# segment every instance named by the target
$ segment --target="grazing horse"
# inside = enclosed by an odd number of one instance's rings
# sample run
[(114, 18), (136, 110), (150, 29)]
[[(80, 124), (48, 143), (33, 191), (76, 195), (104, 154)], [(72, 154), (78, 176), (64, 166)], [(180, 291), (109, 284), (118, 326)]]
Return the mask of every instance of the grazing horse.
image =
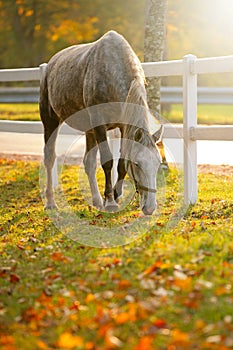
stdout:
[[(46, 208), (52, 208), (56, 207), (53, 195), (52, 182), (52, 169), (55, 159), (55, 142), (59, 126), (65, 121), (70, 125), (75, 124), (75, 128), (86, 133), (86, 149), (84, 159), (85, 170), (88, 176), (94, 207), (103, 208), (107, 211), (116, 211), (118, 207), (118, 199), (122, 193), (122, 184), (127, 172), (131, 177), (140, 196), (142, 212), (147, 215), (151, 215), (156, 207), (156, 176), (161, 160), (156, 143), (161, 137), (162, 127), (153, 135), (149, 132), (149, 112), (146, 95), (144, 74), (139, 60), (127, 41), (115, 31), (110, 31), (93, 43), (71, 46), (55, 54), (48, 63), (44, 76), (41, 81), (40, 96), (40, 113), (44, 128), (45, 145), (44, 150), (44, 163), (46, 168), (47, 178), (46, 194), (47, 200)], [(107, 140), (107, 131), (117, 127), (121, 130), (121, 154), (118, 164), (118, 178), (115, 187), (112, 186), (111, 173), (113, 162), (112, 155)], [(97, 149), (99, 149), (101, 163), (105, 176), (104, 202), (100, 194), (96, 179)], [(97, 106), (110, 106), (108, 118)], [(83, 111), (84, 118), (79, 117), (79, 111)]]

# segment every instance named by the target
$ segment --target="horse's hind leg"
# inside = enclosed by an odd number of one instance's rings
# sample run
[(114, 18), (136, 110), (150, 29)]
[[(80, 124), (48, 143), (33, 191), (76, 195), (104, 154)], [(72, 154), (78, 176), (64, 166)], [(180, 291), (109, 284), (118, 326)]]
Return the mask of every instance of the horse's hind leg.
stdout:
[(93, 132), (88, 132), (90, 133), (86, 133), (86, 148), (85, 155), (83, 160), (86, 174), (87, 174), (89, 182), (92, 195), (92, 197), (93, 205), (99, 209), (102, 209), (103, 205), (103, 201), (99, 191), (97, 182), (96, 178), (97, 156), (98, 147), (96, 141), (95, 136)]
[(57, 135), (59, 123), (58, 118), (56, 114), (51, 107), (49, 103), (48, 96), (48, 91), (46, 75), (45, 77), (44, 75), (41, 81), (40, 92), (40, 101), (39, 105), (40, 109), (40, 115), (44, 128), (44, 139), (45, 143), (44, 150), (44, 162), (46, 169), (46, 176), (47, 174), (46, 183), (46, 200), (47, 198), (46, 208), (57, 208), (55, 203), (53, 194), (52, 177), (52, 169), (56, 158), (55, 151), (55, 143)]
[(44, 124), (44, 137), (45, 141), (44, 152), (44, 162), (46, 169), (47, 180), (46, 185), (46, 197), (47, 201), (45, 209), (50, 209), (57, 208), (56, 205), (54, 198), (52, 178), (52, 171), (56, 157), (55, 150), (55, 144), (58, 131), (59, 124), (58, 120), (54, 119), (50, 119), (48, 118)]

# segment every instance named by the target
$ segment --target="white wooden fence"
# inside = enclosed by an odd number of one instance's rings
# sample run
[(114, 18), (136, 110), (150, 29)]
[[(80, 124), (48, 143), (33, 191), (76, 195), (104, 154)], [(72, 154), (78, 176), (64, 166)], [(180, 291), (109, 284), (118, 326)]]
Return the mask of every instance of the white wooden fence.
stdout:
[[(0, 103), (39, 103), (39, 86), (34, 87), (0, 87)], [(198, 87), (197, 94), (198, 92), (197, 98), (198, 104), (225, 105), (233, 105), (233, 87)], [(183, 104), (183, 88), (180, 86), (161, 86), (161, 96), (160, 98), (162, 106), (168, 104)]]
[[(164, 138), (183, 138), (184, 142), (183, 153), (184, 151), (184, 200), (185, 204), (192, 204), (196, 202), (198, 194), (197, 164), (197, 140), (224, 140), (233, 141), (233, 126), (197, 126), (197, 77), (199, 74), (233, 72), (233, 56), (229, 56), (206, 58), (199, 59), (193, 55), (187, 55), (181, 60), (143, 63), (143, 67), (146, 77), (159, 76), (183, 76), (183, 127), (177, 126), (165, 126)], [(8, 69), (0, 70), (0, 82), (13, 81), (22, 81), (39, 80), (44, 70), (46, 64), (42, 64), (41, 66), (36, 68)], [(41, 131), (41, 124), (37, 123), (21, 122), (17, 123), (13, 122), (0, 122), (0, 131), (25, 132), (37, 133)], [(17, 129), (14, 128), (17, 124)]]

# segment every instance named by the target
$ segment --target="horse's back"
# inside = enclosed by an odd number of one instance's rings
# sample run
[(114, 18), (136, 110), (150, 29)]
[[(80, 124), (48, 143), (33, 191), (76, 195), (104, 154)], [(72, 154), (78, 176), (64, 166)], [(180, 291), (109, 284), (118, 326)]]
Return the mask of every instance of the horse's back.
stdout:
[(110, 102), (121, 102), (125, 101), (131, 82), (137, 74), (143, 74), (140, 62), (128, 43), (121, 35), (114, 31), (110, 31), (103, 35), (100, 39), (93, 43), (71, 46), (59, 52), (52, 57), (47, 66), (47, 77), (48, 93), (50, 101), (52, 107), (60, 118), (65, 119), (70, 115), (89, 106)]

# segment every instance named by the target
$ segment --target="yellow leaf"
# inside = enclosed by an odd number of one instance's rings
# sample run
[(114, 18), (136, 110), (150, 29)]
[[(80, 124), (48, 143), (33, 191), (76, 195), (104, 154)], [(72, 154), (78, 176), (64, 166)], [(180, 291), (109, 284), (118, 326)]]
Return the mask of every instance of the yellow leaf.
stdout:
[(206, 325), (204, 321), (202, 319), (198, 319), (195, 323), (195, 330), (199, 331), (203, 329)]
[(72, 334), (68, 332), (63, 332), (65, 333), (61, 334), (59, 338), (57, 343), (58, 347), (66, 349), (72, 349), (76, 347), (83, 346), (83, 341), (81, 337), (72, 335)]
[(32, 16), (34, 12), (33, 10), (28, 10), (25, 12), (25, 16), (28, 17)]
[(96, 299), (94, 294), (90, 293), (86, 296), (85, 301), (87, 304), (91, 302), (95, 301), (95, 299)]

